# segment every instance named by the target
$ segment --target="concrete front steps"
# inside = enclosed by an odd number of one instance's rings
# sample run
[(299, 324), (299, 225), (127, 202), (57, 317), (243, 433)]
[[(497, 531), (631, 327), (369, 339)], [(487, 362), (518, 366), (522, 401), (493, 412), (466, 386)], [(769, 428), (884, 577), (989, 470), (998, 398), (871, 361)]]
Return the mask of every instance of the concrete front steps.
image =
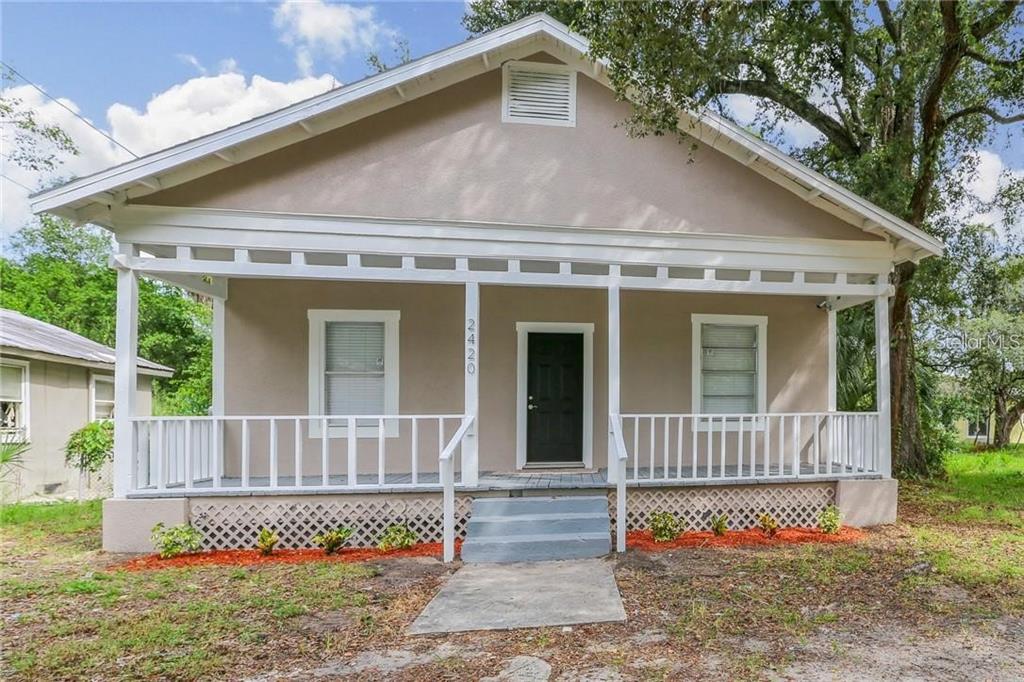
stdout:
[(607, 496), (566, 496), (556, 497), (474, 498), (465, 540), (461, 549), (462, 561), (470, 563), (499, 563), (558, 560), (604, 556), (610, 552), (610, 523)]

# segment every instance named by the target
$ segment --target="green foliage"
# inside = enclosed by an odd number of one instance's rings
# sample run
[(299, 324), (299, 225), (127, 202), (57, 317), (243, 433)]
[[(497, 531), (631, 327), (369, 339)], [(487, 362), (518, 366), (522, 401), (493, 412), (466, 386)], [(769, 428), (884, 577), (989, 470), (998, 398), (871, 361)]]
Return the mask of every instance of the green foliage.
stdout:
[(77, 149), (71, 137), (58, 125), (44, 123), (38, 119), (36, 111), (18, 98), (10, 96), (12, 91), (8, 86), (14, 84), (16, 76), (5, 68), (2, 74), (3, 83), (0, 89), (4, 94), (0, 98), (0, 119), (5, 122), (5, 130), (2, 141), (5, 149), (5, 161), (26, 170), (53, 171), (61, 161), (57, 154), (77, 154)]
[(779, 524), (776, 518), (772, 515), (768, 513), (763, 513), (759, 515), (757, 520), (758, 526), (764, 533), (767, 537), (774, 537), (777, 533), (779, 529)]
[(410, 530), (407, 526), (399, 524), (393, 524), (386, 529), (378, 543), (379, 550), (387, 551), (395, 549), (403, 549), (411, 547), (416, 543), (418, 539), (414, 532)]
[(353, 533), (352, 528), (343, 527), (323, 532), (313, 537), (312, 540), (314, 544), (323, 548), (325, 554), (330, 555), (335, 553), (344, 546), (345, 542), (350, 538)]
[(260, 531), (257, 537), (256, 544), (257, 549), (265, 556), (270, 556), (273, 552), (275, 547), (279, 541), (279, 536), (275, 532), (268, 528), (264, 527)]
[(652, 536), (656, 542), (669, 542), (675, 540), (685, 529), (685, 522), (672, 513), (665, 511), (658, 511), (651, 514), (649, 518), (649, 526), (652, 532)]
[(837, 534), (841, 528), (841, 515), (838, 509), (835, 505), (829, 505), (819, 514), (818, 521), (818, 526), (821, 531), (826, 534)]
[(723, 536), (727, 532), (729, 525), (729, 521), (727, 515), (723, 513), (718, 515), (712, 515), (710, 522), (710, 527), (714, 535), (719, 536)]
[(108, 420), (101, 420), (92, 422), (72, 433), (65, 446), (66, 463), (84, 473), (97, 473), (102, 469), (105, 463), (112, 460), (114, 441), (114, 433), (113, 423)]
[(161, 522), (156, 524), (152, 530), (151, 540), (160, 557), (165, 559), (174, 557), (184, 553), (194, 553), (202, 550), (202, 536), (200, 532), (187, 523), (166, 528), (165, 523)]
[(0, 482), (6, 482), (13, 478), (18, 470), (24, 468), (24, 456), (31, 447), (29, 443), (23, 442), (14, 441), (0, 443)]
[[(44, 215), (14, 235), (4, 257), (0, 259), (0, 306), (59, 326), (111, 347), (115, 342), (116, 274), (106, 263), (113, 244), (107, 232), (91, 227), (76, 227), (62, 219)], [(139, 355), (175, 369), (174, 377), (155, 379), (154, 410), (157, 414), (205, 414), (212, 400), (212, 311), (208, 304), (193, 297), (182, 290), (142, 277), (139, 281)]]

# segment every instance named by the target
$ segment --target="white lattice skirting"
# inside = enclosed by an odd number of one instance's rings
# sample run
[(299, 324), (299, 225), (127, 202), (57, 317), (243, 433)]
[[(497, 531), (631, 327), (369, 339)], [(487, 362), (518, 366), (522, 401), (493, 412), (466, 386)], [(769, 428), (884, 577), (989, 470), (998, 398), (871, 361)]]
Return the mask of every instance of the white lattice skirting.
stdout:
[[(627, 528), (631, 530), (648, 528), (648, 517), (656, 511), (666, 511), (684, 519), (689, 530), (709, 530), (712, 516), (724, 514), (729, 518), (729, 528), (736, 530), (756, 527), (759, 514), (771, 513), (783, 527), (811, 527), (816, 525), (819, 513), (833, 502), (835, 497), (834, 483), (825, 483), (782, 485), (754, 485), (739, 487), (654, 488), (632, 488), (627, 491)], [(609, 494), (611, 515), (615, 513), (615, 492)]]
[[(280, 537), (279, 546), (283, 548), (313, 547), (312, 538), (323, 531), (343, 527), (351, 528), (354, 532), (347, 544), (357, 547), (375, 546), (386, 528), (392, 524), (406, 524), (422, 542), (440, 542), (442, 538), (442, 497), (438, 495), (429, 497), (388, 497), (382, 495), (374, 498), (317, 498), (283, 501), (251, 499), (206, 501), (195, 499), (190, 504), (190, 523), (202, 533), (206, 549), (252, 548), (261, 528), (266, 527), (274, 530)], [(464, 537), (471, 502), (469, 498), (457, 497), (455, 515), (456, 537)]]

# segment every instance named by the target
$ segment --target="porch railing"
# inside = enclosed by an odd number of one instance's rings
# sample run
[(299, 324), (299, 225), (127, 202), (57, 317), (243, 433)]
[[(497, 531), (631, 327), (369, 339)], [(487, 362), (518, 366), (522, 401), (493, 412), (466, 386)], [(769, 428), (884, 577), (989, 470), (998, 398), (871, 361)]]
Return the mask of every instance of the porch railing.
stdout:
[(817, 413), (703, 414), (634, 414), (612, 415), (612, 431), (624, 452), (625, 480), (632, 483), (667, 481), (726, 481), (733, 479), (803, 478), (855, 476), (880, 473), (877, 412), (822, 412)]
[(473, 424), (474, 416), (466, 416), (462, 420), (459, 428), (439, 455), (439, 472), (443, 488), (443, 561), (448, 563), (454, 560), (455, 521), (455, 498), (453, 454), (460, 446)]
[(234, 493), (239, 492), (300, 491), (360, 490), (437, 488), (442, 486), (440, 461), (446, 450), (453, 480), (457, 468), (461, 482), (461, 469), (453, 455), (462, 441), (465, 416), (460, 414), (416, 415), (331, 415), (142, 417), (133, 419), (132, 492), (170, 492), (194, 491)]

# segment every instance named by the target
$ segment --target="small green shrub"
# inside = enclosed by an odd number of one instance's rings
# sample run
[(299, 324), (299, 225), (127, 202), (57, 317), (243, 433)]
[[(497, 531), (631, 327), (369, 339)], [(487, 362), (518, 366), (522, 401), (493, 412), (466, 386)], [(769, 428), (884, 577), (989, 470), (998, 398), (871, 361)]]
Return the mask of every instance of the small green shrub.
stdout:
[(775, 536), (779, 529), (779, 523), (775, 517), (768, 513), (763, 513), (758, 516), (758, 526), (766, 536), (771, 537)]
[(826, 534), (837, 534), (841, 528), (841, 515), (838, 509), (835, 505), (829, 505), (819, 514), (818, 521), (818, 526), (821, 531)]
[(170, 527), (166, 527), (161, 521), (152, 528), (151, 540), (160, 557), (165, 559), (170, 558), (186, 553), (192, 553), (200, 551), (202, 547), (202, 535), (198, 530), (186, 523)]
[(312, 538), (314, 544), (322, 548), (327, 556), (335, 553), (344, 546), (345, 542), (350, 538), (353, 533), (352, 529), (343, 527), (327, 531)]
[(275, 532), (268, 528), (264, 527), (260, 531), (257, 537), (256, 546), (262, 555), (267, 556), (272, 554), (276, 545), (279, 541), (279, 537)]
[(715, 536), (721, 536), (725, 534), (728, 529), (728, 517), (724, 514), (711, 516), (711, 529)]
[(16, 471), (24, 468), (24, 459), (25, 455), (30, 448), (30, 444), (22, 441), (13, 441), (9, 442), (0, 443), (0, 482), (4, 482), (14, 478)]
[(418, 539), (414, 532), (404, 525), (395, 524), (387, 527), (378, 544), (379, 549), (385, 551), (408, 548), (414, 545)]
[(669, 542), (675, 540), (685, 529), (685, 523), (672, 513), (663, 511), (658, 511), (650, 515), (649, 524), (653, 537), (656, 542)]
[(114, 429), (113, 424), (110, 420), (93, 421), (71, 434), (65, 446), (66, 463), (84, 473), (97, 473), (102, 469), (105, 463), (112, 460), (114, 441)]

